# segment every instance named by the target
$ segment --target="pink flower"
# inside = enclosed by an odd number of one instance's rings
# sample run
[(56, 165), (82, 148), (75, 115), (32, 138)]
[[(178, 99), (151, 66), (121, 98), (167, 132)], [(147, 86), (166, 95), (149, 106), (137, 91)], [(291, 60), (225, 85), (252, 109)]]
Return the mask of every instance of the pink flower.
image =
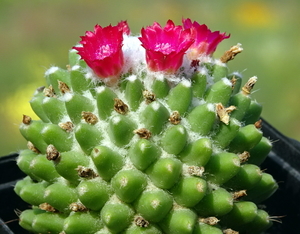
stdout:
[(184, 30), (182, 26), (175, 26), (174, 21), (169, 20), (164, 28), (163, 28), (156, 22), (151, 26), (146, 27), (146, 29), (143, 28), (141, 32), (141, 37), (138, 38), (142, 42), (142, 46), (146, 49), (146, 61), (149, 69), (153, 71), (162, 71), (168, 73), (175, 73), (179, 68), (182, 64), (184, 54), (194, 41), (190, 33), (190, 29)]
[(189, 19), (183, 19), (183, 25), (184, 29), (190, 29), (191, 31), (192, 36), (195, 40), (193, 44), (190, 48), (190, 51), (188, 51), (188, 56), (191, 60), (195, 60), (201, 55), (212, 55), (216, 49), (216, 48), (221, 41), (230, 37), (230, 35), (226, 35), (225, 33), (221, 33), (218, 31), (213, 32), (210, 30), (208, 28), (205, 24), (200, 25), (199, 23), (195, 21), (193, 22)]
[(130, 30), (128, 25), (127, 22), (128, 21), (123, 21), (119, 22), (117, 26), (119, 29), (120, 30), (124, 31), (123, 32), (123, 34), (129, 35), (130, 34)]
[(94, 32), (90, 31), (86, 32), (85, 36), (81, 36), (80, 44), (82, 44), (82, 47), (72, 47), (76, 49), (81, 57), (94, 72), (97, 76), (103, 79), (108, 78), (109, 83), (115, 83), (119, 77), (124, 63), (124, 59), (122, 49), (123, 38), (123, 34), (129, 34), (130, 32), (129, 28), (126, 21), (122, 21), (116, 26), (108, 26), (103, 28), (97, 24), (94, 28)]

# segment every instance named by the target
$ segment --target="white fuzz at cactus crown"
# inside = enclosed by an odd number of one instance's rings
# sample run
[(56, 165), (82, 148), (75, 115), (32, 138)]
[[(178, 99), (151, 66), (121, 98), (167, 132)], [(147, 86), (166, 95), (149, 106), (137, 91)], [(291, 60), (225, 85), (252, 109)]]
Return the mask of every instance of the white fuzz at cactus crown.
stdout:
[(59, 68), (59, 67), (54, 66), (52, 67), (46, 71), (45, 75), (48, 76), (51, 74), (55, 73)]

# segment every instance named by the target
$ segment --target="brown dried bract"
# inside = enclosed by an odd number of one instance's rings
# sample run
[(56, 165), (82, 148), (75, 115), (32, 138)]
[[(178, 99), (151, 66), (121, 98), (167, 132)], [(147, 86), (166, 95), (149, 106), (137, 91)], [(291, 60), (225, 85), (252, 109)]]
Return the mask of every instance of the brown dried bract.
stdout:
[(58, 87), (62, 94), (69, 93), (67, 92), (71, 92), (71, 91), (68, 85), (65, 83), (59, 80), (58, 81)]
[(73, 130), (74, 126), (72, 122), (68, 121), (67, 122), (61, 123), (58, 124), (58, 126), (67, 132), (71, 132)]
[(60, 153), (58, 151), (54, 146), (54, 145), (51, 144), (47, 146), (46, 153), (46, 158), (51, 161), (55, 161), (60, 157)]
[(229, 228), (230, 229), (227, 229), (223, 230), (223, 233), (226, 234), (239, 234), (239, 232), (237, 231), (235, 231)]
[(238, 45), (233, 46), (227, 51), (224, 53), (220, 59), (221, 62), (226, 63), (229, 61), (234, 59), (236, 55), (242, 52), (243, 50), (243, 48), (242, 48), (240, 43), (236, 44)]
[(151, 137), (151, 133), (148, 129), (144, 128), (140, 128), (142, 129), (137, 129), (133, 131), (135, 134), (139, 135), (139, 137), (145, 139), (149, 139)]
[(149, 223), (149, 222), (142, 217), (141, 216), (137, 216), (134, 220), (134, 221), (136, 225), (136, 226), (143, 227), (148, 227)]
[(77, 202), (73, 202), (75, 203), (71, 203), (69, 206), (69, 208), (71, 211), (78, 212), (88, 211), (88, 208), (83, 205), (84, 204)]
[(40, 152), (34, 145), (32, 142), (28, 141), (27, 144), (28, 149), (29, 149), (35, 153), (39, 154)]
[(232, 88), (233, 90), (236, 84), (237, 80), (234, 75), (231, 80), (230, 80), (232, 84)]
[(144, 90), (143, 93), (143, 95), (145, 99), (146, 104), (150, 104), (152, 102), (156, 100), (156, 97), (154, 93), (147, 90)]
[(257, 129), (261, 129), (262, 127), (262, 122), (263, 124), (262, 119), (259, 120), (254, 123), (254, 125)]
[(205, 170), (205, 169), (204, 167), (194, 166), (189, 166), (188, 169), (188, 173), (191, 175), (201, 177), (203, 174)]
[(238, 155), (239, 159), (240, 159), (240, 163), (245, 163), (250, 157), (250, 153), (248, 151), (244, 151), (244, 152)]
[(67, 64), (66, 67), (68, 71), (71, 71), (72, 68), (71, 65)]
[(80, 177), (87, 178), (93, 178), (98, 177), (98, 174), (96, 173), (95, 172), (93, 169), (87, 167), (81, 166), (80, 165), (75, 169), (78, 173), (79, 178)]
[(114, 101), (114, 110), (120, 114), (124, 114), (123, 115), (127, 114), (129, 110), (127, 105), (120, 99), (119, 98), (115, 98)]
[(56, 98), (56, 95), (52, 85), (51, 84), (48, 88), (44, 88), (43, 91), (44, 95), (48, 97), (52, 97)]
[(58, 210), (57, 210), (52, 206), (48, 203), (43, 203), (39, 205), (39, 208), (46, 211), (51, 212), (58, 212)]
[(32, 120), (31, 117), (23, 114), (23, 119), (22, 120), (23, 124), (29, 125), (30, 124)]
[(216, 111), (219, 118), (221, 122), (225, 123), (227, 126), (229, 123), (230, 118), (229, 113), (230, 113), (236, 109), (236, 107), (234, 106), (230, 106), (226, 108), (220, 103), (217, 103), (216, 106)]
[(98, 117), (94, 114), (90, 112), (88, 112), (82, 111), (81, 115), (84, 120), (88, 123), (93, 125), (97, 123), (98, 121)]
[(242, 92), (246, 95), (249, 95), (251, 92), (254, 86), (257, 81), (257, 77), (256, 76), (249, 78), (249, 79), (242, 88)]
[(206, 218), (200, 218), (199, 221), (203, 223), (205, 223), (209, 225), (216, 225), (220, 220), (215, 217), (208, 217)]
[(170, 116), (169, 119), (170, 123), (174, 124), (175, 125), (179, 124), (181, 121), (181, 117), (179, 112), (178, 111), (174, 111)]
[(233, 193), (233, 198), (234, 200), (238, 200), (243, 197), (247, 195), (246, 190), (239, 190), (241, 191), (237, 191)]

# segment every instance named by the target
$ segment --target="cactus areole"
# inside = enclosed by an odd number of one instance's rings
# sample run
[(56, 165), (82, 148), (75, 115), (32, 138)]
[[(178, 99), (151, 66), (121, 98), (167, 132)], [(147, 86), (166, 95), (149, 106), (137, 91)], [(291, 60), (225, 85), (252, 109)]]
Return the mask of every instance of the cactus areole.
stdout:
[(157, 23), (142, 29), (140, 35), (132, 36), (126, 20), (117, 25), (104, 27), (96, 25), (93, 31), (88, 31), (78, 44), (70, 50), (68, 68), (51, 67), (45, 75), (47, 85), (37, 89), (29, 104), (40, 119), (35, 120), (25, 114), (19, 130), (28, 142), (28, 149), (20, 151), (17, 164), (28, 176), (17, 182), (14, 190), (23, 200), (31, 205), (31, 209), (22, 211), (19, 217), (21, 227), (33, 233), (52, 234), (106, 234), (113, 233), (136, 234), (212, 234), (261, 233), (272, 225), (268, 213), (257, 206), (275, 192), (278, 186), (272, 176), (262, 171), (259, 166), (271, 150), (271, 142), (262, 135), (260, 117), (262, 106), (251, 98), (251, 91), (258, 78), (252, 77), (243, 82), (240, 73), (229, 73), (227, 63), (242, 51), (241, 45), (232, 46), (220, 59), (211, 57), (218, 44), (230, 36), (218, 31), (213, 32), (203, 25), (185, 18), (180, 26), (169, 20), (164, 27)]

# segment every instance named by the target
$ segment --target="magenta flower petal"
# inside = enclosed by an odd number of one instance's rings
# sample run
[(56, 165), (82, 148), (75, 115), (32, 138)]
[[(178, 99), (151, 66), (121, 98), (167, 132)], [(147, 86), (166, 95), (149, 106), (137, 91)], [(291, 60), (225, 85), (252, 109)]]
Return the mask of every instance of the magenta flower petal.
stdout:
[(119, 29), (120, 30), (124, 31), (123, 32), (123, 34), (128, 35), (130, 35), (130, 29), (127, 23), (127, 21), (122, 21), (120, 22), (119, 22), (117, 26)]
[(213, 32), (210, 30), (208, 28), (205, 24), (200, 25), (199, 23), (195, 21), (193, 22), (189, 19), (183, 19), (183, 25), (184, 29), (190, 29), (191, 31), (192, 36), (195, 40), (195, 41), (192, 46), (191, 44), (190, 51), (188, 52), (188, 56), (193, 60), (197, 59), (200, 55), (212, 55), (221, 41), (230, 37), (230, 35), (226, 35), (225, 33), (221, 33), (218, 31)]
[(142, 29), (139, 39), (146, 51), (146, 61), (149, 69), (153, 71), (161, 71), (169, 73), (175, 73), (179, 68), (182, 64), (184, 54), (194, 41), (191, 36), (190, 29), (183, 29), (182, 26), (175, 26), (174, 21), (169, 20), (163, 29), (156, 21), (152, 25)]
[(72, 47), (76, 49), (81, 57), (94, 72), (98, 77), (103, 79), (108, 78), (112, 78), (113, 81), (120, 75), (122, 68), (124, 64), (124, 59), (122, 50), (123, 34), (130, 33), (129, 28), (125, 20), (116, 26), (108, 26), (103, 28), (97, 24), (94, 28), (94, 32), (90, 31), (86, 32), (85, 36), (82, 36), (80, 43), (83, 47)]

